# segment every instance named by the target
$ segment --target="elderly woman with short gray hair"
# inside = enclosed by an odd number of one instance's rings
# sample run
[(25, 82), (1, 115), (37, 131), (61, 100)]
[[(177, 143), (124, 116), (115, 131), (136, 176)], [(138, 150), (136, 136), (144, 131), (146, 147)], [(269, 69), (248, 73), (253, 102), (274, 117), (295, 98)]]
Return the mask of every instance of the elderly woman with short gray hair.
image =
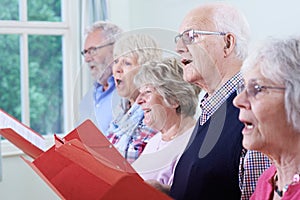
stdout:
[(190, 138), (196, 121), (193, 117), (195, 113), (198, 100), (197, 95), (200, 90), (195, 90), (193, 86), (183, 80), (183, 73), (180, 62), (170, 57), (162, 62), (151, 62), (143, 65), (134, 80), (135, 84), (139, 86), (140, 93), (136, 101), (142, 108), (144, 112), (144, 123), (148, 126), (159, 131), (154, 137), (150, 139), (144, 151), (141, 155), (132, 165), (144, 180), (155, 180), (163, 184), (171, 185), (173, 180), (173, 175), (177, 162), (184, 150)]
[(243, 137), (243, 146), (248, 149), (260, 151), (268, 156), (274, 164), (261, 175), (251, 199), (267, 200), (282, 199), (300, 199), (300, 97), (300, 37), (292, 37), (287, 39), (269, 39), (253, 51), (243, 64), (242, 71), (244, 82), (238, 86), (239, 95), (234, 100), (234, 105), (240, 108), (239, 118), (245, 125), (242, 131)]

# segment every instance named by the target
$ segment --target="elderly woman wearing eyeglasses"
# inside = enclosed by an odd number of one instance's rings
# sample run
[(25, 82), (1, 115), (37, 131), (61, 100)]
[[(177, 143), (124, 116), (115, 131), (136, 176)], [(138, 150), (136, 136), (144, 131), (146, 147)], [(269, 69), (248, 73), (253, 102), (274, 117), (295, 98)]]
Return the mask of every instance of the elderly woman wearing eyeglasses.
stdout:
[(269, 156), (273, 163), (273, 165), (261, 175), (251, 199), (257, 199), (261, 200), (272, 199), (300, 199), (300, 184), (299, 180), (300, 168), (300, 70), (300, 37), (282, 40), (276, 39), (269, 39), (261, 46), (255, 49), (251, 55), (247, 59), (243, 65), (242, 72), (244, 78), (244, 82), (238, 86), (239, 95), (234, 100), (234, 105), (240, 109), (239, 119), (244, 123), (244, 127), (242, 131), (243, 137), (243, 146), (248, 149), (260, 151)]

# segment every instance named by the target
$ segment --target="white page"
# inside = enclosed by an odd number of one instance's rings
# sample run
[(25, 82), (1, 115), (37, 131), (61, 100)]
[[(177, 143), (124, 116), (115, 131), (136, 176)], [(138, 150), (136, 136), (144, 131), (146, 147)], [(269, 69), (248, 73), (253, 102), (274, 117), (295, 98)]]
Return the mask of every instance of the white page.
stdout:
[(10, 128), (12, 129), (18, 134), (31, 143), (39, 148), (43, 150), (45, 149), (45, 141), (43, 137), (37, 133), (11, 116), (4, 112), (5, 111), (0, 110), (0, 129), (6, 128)]

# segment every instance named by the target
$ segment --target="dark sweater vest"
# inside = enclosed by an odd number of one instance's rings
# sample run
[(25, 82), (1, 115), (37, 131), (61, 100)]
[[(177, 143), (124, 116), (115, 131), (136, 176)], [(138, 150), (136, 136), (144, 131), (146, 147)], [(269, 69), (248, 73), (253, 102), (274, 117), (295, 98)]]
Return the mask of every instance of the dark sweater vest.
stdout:
[(242, 148), (242, 135), (241, 131), (244, 125), (238, 120), (239, 109), (233, 106), (232, 102), (237, 93), (233, 93), (227, 100), (211, 117), (203, 126), (199, 125), (199, 119), (193, 133), (190, 142), (178, 163), (175, 171), (174, 180), (171, 190), (171, 197), (177, 200), (188, 200), (192, 199), (203, 200), (207, 199), (211, 200), (230, 199), (228, 200), (240, 199), (241, 193), (239, 187), (239, 180), (238, 176), (239, 172), (239, 168), (240, 156)]

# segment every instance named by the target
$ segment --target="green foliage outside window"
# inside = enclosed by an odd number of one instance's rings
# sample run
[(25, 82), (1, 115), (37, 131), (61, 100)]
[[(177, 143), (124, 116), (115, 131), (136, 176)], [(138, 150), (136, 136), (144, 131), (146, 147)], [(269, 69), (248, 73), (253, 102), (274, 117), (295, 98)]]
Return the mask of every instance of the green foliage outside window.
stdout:
[(61, 21), (61, 2), (57, 0), (27, 0), (28, 4), (28, 21), (53, 21), (51, 22)]
[(16, 118), (21, 120), (21, 109), (20, 86), (20, 64), (19, 47), (20, 49), (19, 42), (19, 35), (0, 35), (0, 47), (1, 51), (0, 60), (0, 102), (0, 108), (8, 112)]
[(18, 4), (19, 0), (0, 0), (0, 20), (18, 20), (19, 18), (19, 11)]
[(30, 115), (31, 127), (41, 133), (47, 134), (45, 133), (61, 132), (63, 127), (63, 111), (62, 102), (63, 98), (62, 81), (62, 45), (61, 36), (35, 36), (29, 36), (29, 86), (30, 104)]
[[(28, 44), (29, 85), (30, 125), (32, 129), (42, 134), (57, 133), (63, 132), (63, 81), (62, 58), (62, 36), (44, 35), (28, 35)], [(21, 121), (21, 84), (20, 41), (20, 35), (10, 34), (0, 34), (0, 47), (1, 51), (0, 58), (0, 108)], [(44, 1), (38, 0), (28, 0), (28, 21), (61, 21), (61, 2), (57, 0), (48, 0)], [(0, 20), (18, 20), (18, 0), (0, 0)]]

